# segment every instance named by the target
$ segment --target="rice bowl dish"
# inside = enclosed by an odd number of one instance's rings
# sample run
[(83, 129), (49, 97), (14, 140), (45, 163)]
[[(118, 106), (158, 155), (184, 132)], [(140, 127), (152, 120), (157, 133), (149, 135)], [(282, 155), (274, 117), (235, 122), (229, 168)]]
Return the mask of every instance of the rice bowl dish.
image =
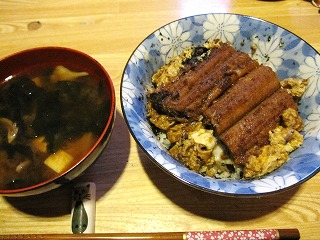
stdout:
[[(319, 114), (317, 98), (318, 92), (317, 83), (320, 79), (318, 71), (320, 64), (320, 56), (311, 46), (295, 35), (284, 29), (271, 23), (258, 19), (242, 15), (226, 14), (205, 14), (181, 19), (171, 23), (157, 30), (149, 36), (139, 45), (130, 58), (124, 71), (121, 87), (121, 99), (122, 109), (129, 128), (133, 136), (139, 145), (156, 164), (174, 177), (190, 186), (212, 193), (237, 196), (248, 196), (273, 193), (293, 187), (307, 180), (318, 172), (320, 168), (319, 146), (317, 142), (319, 135), (319, 121), (317, 117)], [(261, 64), (271, 67), (281, 79), (293, 77), (297, 78), (309, 79), (310, 83), (300, 103), (298, 110), (302, 118), (305, 127), (303, 132), (304, 144), (290, 155), (290, 159), (281, 167), (275, 171), (260, 178), (247, 181), (214, 179), (191, 171), (178, 161), (172, 158), (154, 133), (147, 119), (146, 102), (146, 90), (150, 85), (152, 75), (173, 57), (181, 53), (183, 49), (192, 45), (202, 45), (209, 39), (219, 38), (223, 41), (230, 42), (235, 49), (248, 53)], [(253, 44), (257, 49), (252, 49)], [(225, 26), (220, 28), (216, 26)]]

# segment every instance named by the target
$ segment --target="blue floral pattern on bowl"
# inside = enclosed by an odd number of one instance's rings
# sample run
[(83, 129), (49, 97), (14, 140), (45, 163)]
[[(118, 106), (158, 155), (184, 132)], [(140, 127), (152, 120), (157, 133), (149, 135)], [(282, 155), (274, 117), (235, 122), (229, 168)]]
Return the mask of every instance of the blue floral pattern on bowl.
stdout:
[[(248, 196), (268, 194), (284, 190), (300, 184), (315, 175), (320, 169), (320, 127), (320, 54), (303, 40), (289, 31), (269, 22), (248, 16), (231, 14), (204, 14), (180, 19), (162, 27), (150, 35), (139, 45), (130, 58), (124, 70), (121, 86), (121, 103), (124, 116), (132, 135), (143, 150), (157, 165), (177, 179), (189, 185), (207, 192), (224, 195), (241, 196)], [(305, 125), (304, 134), (304, 145), (292, 153), (288, 162), (275, 171), (261, 178), (252, 180), (221, 180), (203, 176), (188, 169), (179, 162), (171, 157), (157, 139), (151, 128), (146, 116), (146, 88), (150, 86), (152, 74), (173, 56), (180, 54), (183, 49), (192, 45), (202, 45), (209, 39), (219, 38), (224, 41), (228, 41), (237, 49), (247, 53), (262, 64), (272, 67), (281, 79), (292, 77), (308, 78), (310, 83), (306, 92), (299, 105), (299, 110)]]

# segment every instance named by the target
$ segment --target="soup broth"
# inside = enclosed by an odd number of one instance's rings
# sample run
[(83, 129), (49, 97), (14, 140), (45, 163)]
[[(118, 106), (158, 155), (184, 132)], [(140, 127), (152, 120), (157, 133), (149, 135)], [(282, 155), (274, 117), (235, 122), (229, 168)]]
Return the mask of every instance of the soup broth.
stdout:
[(102, 133), (110, 111), (110, 104), (104, 93), (104, 87), (101, 80), (85, 72), (74, 72), (63, 66), (52, 66), (29, 74), (15, 76), (11, 79), (2, 83), (0, 87), (0, 189), (16, 189), (26, 187), (43, 182), (62, 173), (81, 159), (92, 147)]

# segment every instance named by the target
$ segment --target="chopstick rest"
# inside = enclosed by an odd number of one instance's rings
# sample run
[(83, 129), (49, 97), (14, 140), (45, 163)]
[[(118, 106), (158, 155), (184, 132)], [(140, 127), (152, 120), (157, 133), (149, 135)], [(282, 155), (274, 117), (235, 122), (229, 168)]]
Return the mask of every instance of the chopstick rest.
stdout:
[(73, 186), (72, 193), (72, 199), (71, 222), (71, 227), (72, 233), (78, 234), (81, 233), (95, 233), (95, 221), (96, 199), (96, 188), (95, 183), (91, 182), (86, 182), (84, 183), (80, 183)]

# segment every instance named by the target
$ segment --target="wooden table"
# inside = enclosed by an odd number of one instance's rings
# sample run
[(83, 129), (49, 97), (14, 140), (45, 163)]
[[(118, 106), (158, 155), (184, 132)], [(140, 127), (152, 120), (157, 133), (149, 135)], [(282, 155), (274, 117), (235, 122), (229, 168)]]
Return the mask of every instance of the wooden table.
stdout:
[[(131, 53), (140, 42), (153, 31), (171, 21), (191, 15), (213, 12), (224, 12), (250, 15), (270, 21), (287, 29), (301, 37), (320, 52), (320, 15), (317, 8), (312, 5), (311, 1), (301, 0), (266, 1), (252, 0), (203, 0), (199, 1), (185, 0), (81, 0), (73, 1), (57, 0), (53, 1), (27, 0), (2, 0), (0, 4), (0, 58), (26, 48), (51, 45), (69, 47), (85, 52), (99, 61), (108, 71), (113, 80), (117, 95), (117, 113), (113, 134), (107, 147), (94, 165), (76, 181), (92, 181), (96, 183), (97, 189), (96, 222), (96, 232), (147, 232), (238, 229), (259, 228), (299, 228), (302, 239), (320, 239), (320, 173), (296, 189), (271, 196), (258, 198), (242, 199), (217, 196), (196, 190), (181, 183), (169, 176), (152, 163), (139, 148), (129, 133), (122, 115), (120, 103), (120, 82), (124, 67)], [(56, 190), (35, 197), (17, 198), (0, 197), (0, 234), (29, 233), (70, 233), (70, 218), (71, 186), (67, 185)]]

